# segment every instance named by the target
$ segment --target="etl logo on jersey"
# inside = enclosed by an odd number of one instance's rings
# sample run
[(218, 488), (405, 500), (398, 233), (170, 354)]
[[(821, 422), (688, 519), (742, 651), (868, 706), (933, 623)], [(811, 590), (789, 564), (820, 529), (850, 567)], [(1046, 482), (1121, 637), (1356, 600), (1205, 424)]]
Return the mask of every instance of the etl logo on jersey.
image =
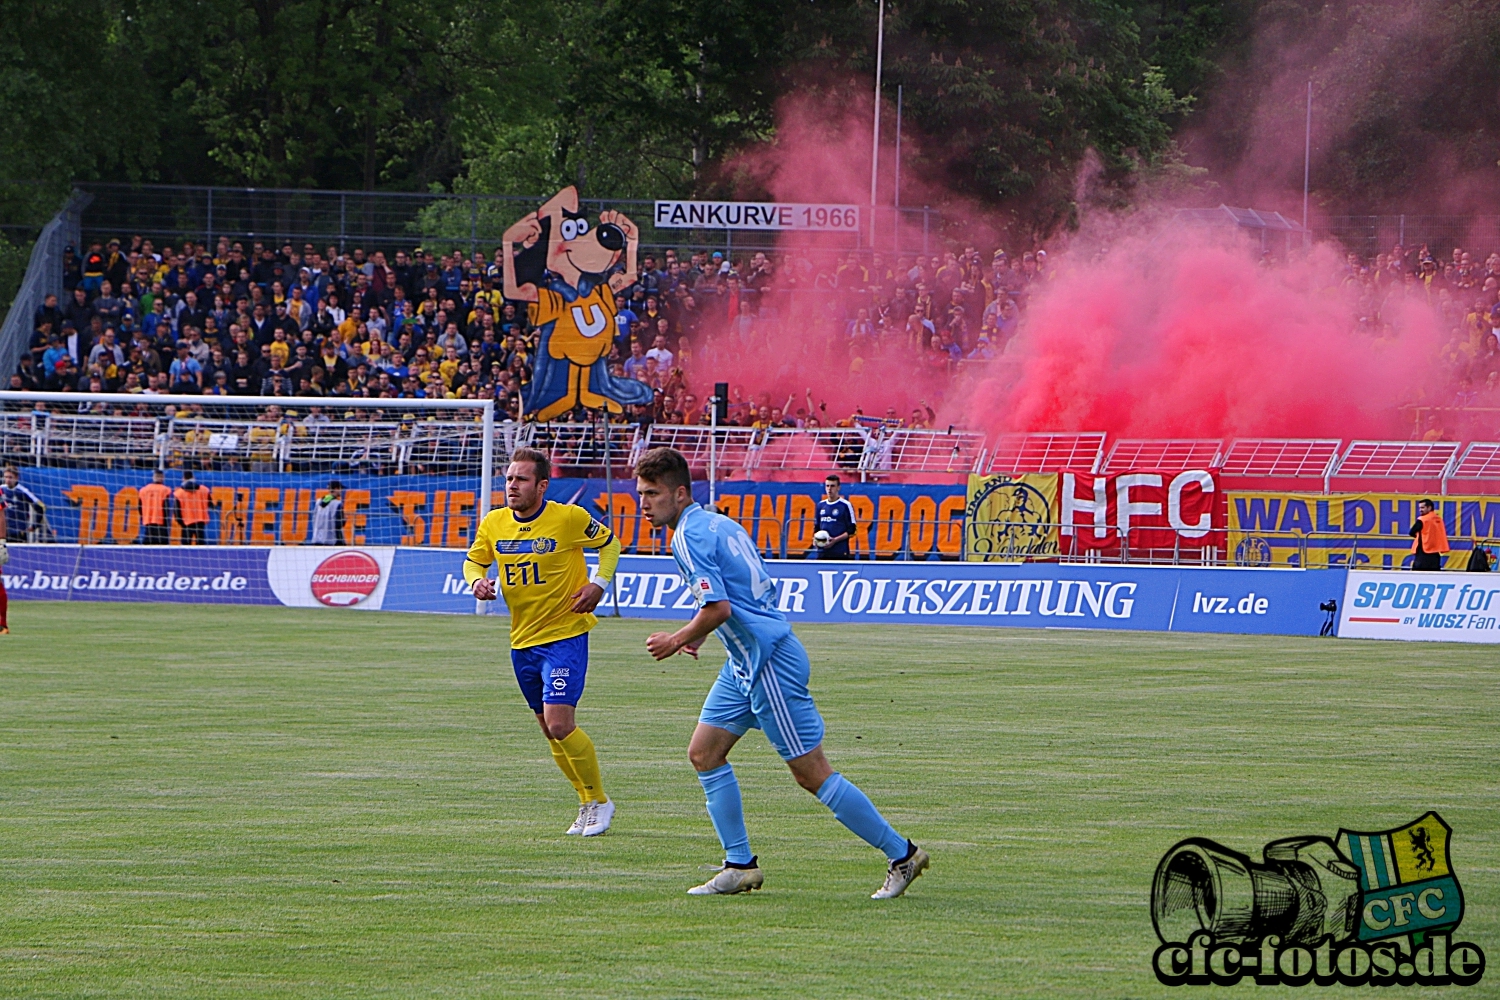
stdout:
[(309, 585), (313, 596), (322, 604), (333, 607), (349, 607), (359, 604), (376, 591), (381, 579), (381, 570), (376, 560), (364, 552), (350, 550), (337, 553), (324, 560), (312, 572)]

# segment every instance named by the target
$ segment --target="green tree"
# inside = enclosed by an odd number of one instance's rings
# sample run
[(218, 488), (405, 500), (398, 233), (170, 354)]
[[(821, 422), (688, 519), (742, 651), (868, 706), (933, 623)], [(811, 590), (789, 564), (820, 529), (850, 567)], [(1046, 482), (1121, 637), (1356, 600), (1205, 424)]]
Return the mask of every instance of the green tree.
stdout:
[(573, 183), (588, 191), (624, 197), (690, 193), (708, 181), (712, 165), (738, 144), (768, 137), (772, 131), (771, 109), (787, 36), (784, 3), (731, 0), (710, 4), (688, 0), (606, 0), (602, 3), (557, 0), (544, 11), (549, 31), (529, 31), (518, 41), (531, 47), (524, 94), (489, 92), (485, 101), (475, 101), (464, 124), (468, 153), (467, 189), (498, 193), (534, 193)]
[[(1161, 69), (1146, 61), (1139, 27), (1129, 9), (1109, 0), (914, 0), (888, 7), (886, 27), (886, 84), (904, 86), (910, 126), (921, 136), (926, 159), (916, 167), (966, 197), (1009, 208), (1019, 222), (1038, 230), (1048, 230), (1071, 218), (1079, 165), (1090, 150), (1097, 154), (1107, 184), (1125, 188), (1139, 171), (1165, 163), (1171, 157), (1172, 122), (1184, 116), (1192, 100), (1176, 95)], [(866, 1), (834, 24), (836, 62), (867, 75), (874, 63), (874, 5)]]
[(132, 34), (132, 6), (89, 0), (63, 5), (42, 0), (0, 0), (0, 117), (0, 170), (8, 220), (46, 218), (65, 197), (69, 181), (122, 175), (138, 176), (148, 172), (155, 156), (156, 125), (150, 113), (152, 102), (119, 99), (145, 89), (143, 69), (123, 41)]

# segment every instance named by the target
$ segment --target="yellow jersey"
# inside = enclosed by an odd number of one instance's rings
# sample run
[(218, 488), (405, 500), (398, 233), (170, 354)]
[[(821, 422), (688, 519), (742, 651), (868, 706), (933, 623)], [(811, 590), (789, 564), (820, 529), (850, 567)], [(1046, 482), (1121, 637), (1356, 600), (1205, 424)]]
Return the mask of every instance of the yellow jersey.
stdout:
[(610, 529), (593, 518), (583, 507), (546, 500), (539, 511), (529, 519), (518, 519), (508, 507), (491, 510), (481, 521), (465, 565), (465, 579), (471, 584), (485, 575), (489, 566), (498, 563), (497, 584), (511, 615), (510, 640), (512, 649), (521, 649), (577, 636), (590, 630), (597, 622), (595, 615), (572, 612), (573, 595), (589, 581), (583, 551), (617, 544)]
[(530, 305), (529, 320), (534, 327), (543, 327), (550, 323), (555, 323), (548, 345), (550, 357), (560, 360), (566, 358), (581, 366), (587, 367), (608, 354), (616, 331), (616, 311), (614, 295), (607, 283), (601, 283), (570, 301), (562, 294), (547, 287), (538, 288), (538, 300)]

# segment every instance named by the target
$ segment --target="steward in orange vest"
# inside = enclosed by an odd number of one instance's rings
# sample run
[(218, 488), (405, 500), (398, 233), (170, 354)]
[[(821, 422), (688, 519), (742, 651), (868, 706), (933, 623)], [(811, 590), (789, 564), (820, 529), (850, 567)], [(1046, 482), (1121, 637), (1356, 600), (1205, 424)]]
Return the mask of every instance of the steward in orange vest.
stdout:
[(1436, 571), (1442, 569), (1443, 557), (1450, 549), (1445, 527), (1441, 514), (1436, 511), (1433, 501), (1424, 499), (1418, 502), (1419, 517), (1408, 533), (1415, 539), (1412, 548), (1413, 556), (1412, 569)]

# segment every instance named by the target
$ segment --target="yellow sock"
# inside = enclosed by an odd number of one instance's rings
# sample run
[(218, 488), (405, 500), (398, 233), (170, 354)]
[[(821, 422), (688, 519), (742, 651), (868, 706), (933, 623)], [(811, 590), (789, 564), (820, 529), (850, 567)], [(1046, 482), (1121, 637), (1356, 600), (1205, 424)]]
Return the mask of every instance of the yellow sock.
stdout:
[(560, 744), (580, 783), (582, 791), (592, 800), (602, 802), (608, 800), (602, 788), (602, 781), (594, 745), (581, 728), (575, 728)]
[(574, 787), (582, 803), (587, 802), (589, 797), (584, 785), (574, 768), (561, 741), (549, 739), (549, 744), (553, 758), (558, 767)]

